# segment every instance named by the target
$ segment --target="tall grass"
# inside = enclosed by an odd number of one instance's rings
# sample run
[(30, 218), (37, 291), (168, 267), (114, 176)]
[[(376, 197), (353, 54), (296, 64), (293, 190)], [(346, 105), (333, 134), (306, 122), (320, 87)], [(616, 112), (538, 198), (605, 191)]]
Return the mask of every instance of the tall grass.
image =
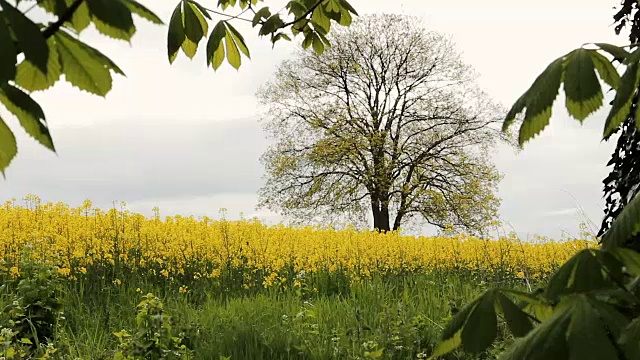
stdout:
[[(196, 359), (364, 359), (368, 350), (382, 350), (382, 359), (417, 359), (422, 354), (430, 354), (446, 321), (457, 308), (482, 292), (486, 284), (477, 279), (453, 274), (422, 274), (370, 279), (356, 283), (341, 291), (320, 292), (304, 295), (294, 289), (268, 289), (252, 293), (233, 291), (225, 294), (203, 290), (182, 292), (175, 286), (159, 286), (135, 276), (123, 279), (121, 283), (66, 281), (62, 298), (65, 305), (65, 322), (58, 337), (65, 340), (66, 351), (72, 358), (89, 359), (112, 359), (117, 342), (114, 332), (135, 327), (135, 308), (143, 293), (151, 292), (160, 296), (168, 310), (181, 324), (196, 326), (200, 334), (193, 338)], [(455, 353), (450, 359), (474, 358)], [(491, 354), (483, 354), (476, 358), (488, 358)]]

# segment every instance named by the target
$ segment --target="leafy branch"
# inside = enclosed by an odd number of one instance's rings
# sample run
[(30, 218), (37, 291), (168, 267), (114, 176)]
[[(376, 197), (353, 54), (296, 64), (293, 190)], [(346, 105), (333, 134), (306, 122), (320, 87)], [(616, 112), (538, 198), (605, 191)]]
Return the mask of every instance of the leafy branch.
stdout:
[(42, 34), (45, 39), (47, 39), (52, 36), (62, 27), (65, 22), (70, 21), (72, 17), (85, 0), (75, 0), (67, 9), (67, 10), (60, 15), (56, 21), (43, 30)]

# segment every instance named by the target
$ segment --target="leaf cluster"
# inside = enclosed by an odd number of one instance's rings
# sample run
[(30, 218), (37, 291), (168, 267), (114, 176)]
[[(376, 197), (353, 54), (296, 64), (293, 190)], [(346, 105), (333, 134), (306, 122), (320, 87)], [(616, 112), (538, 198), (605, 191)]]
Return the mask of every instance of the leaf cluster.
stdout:
[[(600, 239), (600, 248), (580, 251), (556, 271), (545, 288), (539, 293), (524, 294), (502, 289), (489, 290), (455, 315), (442, 334), (442, 341), (431, 356), (435, 358), (461, 346), (467, 352), (479, 352), (490, 347), (496, 336), (498, 314), (502, 313), (504, 320), (517, 340), (500, 355), (500, 359), (636, 359), (640, 357), (640, 253), (633, 249), (630, 241), (640, 230), (640, 197), (636, 196), (630, 200)], [(563, 84), (567, 109), (570, 115), (581, 122), (603, 105), (604, 97), (600, 81), (604, 82), (616, 92), (603, 129), (603, 138), (607, 139), (619, 128), (628, 116), (635, 116), (636, 126), (640, 128), (639, 113), (629, 114), (632, 102), (640, 84), (640, 47), (628, 51), (623, 47), (599, 43), (595, 47), (577, 49), (553, 61), (516, 102), (507, 115), (503, 125), (504, 131), (524, 112), (519, 130), (520, 145), (531, 139), (549, 124), (552, 106)], [(507, 303), (504, 299), (508, 293), (520, 301)], [(615, 62), (625, 67), (621, 77), (614, 66)]]
[(150, 293), (143, 297), (142, 301), (138, 305), (138, 311), (136, 317), (136, 330), (131, 334), (124, 329), (115, 333), (120, 342), (119, 348), (114, 356), (114, 360), (134, 359), (150, 359), (154, 360), (167, 359), (193, 359), (193, 352), (190, 348), (192, 339), (188, 338), (187, 331), (182, 331), (177, 327), (173, 318), (165, 311), (163, 302)]

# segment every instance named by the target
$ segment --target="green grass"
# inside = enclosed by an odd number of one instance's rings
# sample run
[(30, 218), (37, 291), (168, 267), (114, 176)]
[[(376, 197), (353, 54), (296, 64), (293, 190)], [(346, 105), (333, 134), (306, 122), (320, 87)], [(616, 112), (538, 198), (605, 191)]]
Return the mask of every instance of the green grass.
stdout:
[[(199, 334), (192, 337), (196, 359), (217, 359), (228, 357), (234, 359), (365, 359), (365, 351), (383, 350), (381, 359), (416, 359), (419, 353), (430, 354), (453, 308), (459, 307), (483, 291), (485, 286), (477, 280), (453, 274), (428, 275), (411, 275), (369, 280), (338, 291), (320, 291), (305, 297), (292, 289), (264, 289), (257, 291), (208, 292), (205, 285), (186, 294), (180, 293), (177, 285), (158, 286), (133, 277), (125, 279), (120, 285), (104, 282), (69, 281), (64, 283), (61, 298), (64, 304), (64, 320), (58, 337), (65, 346), (58, 352), (68, 354), (71, 359), (112, 359), (119, 340), (112, 334), (122, 329), (135, 329), (136, 306), (144, 293), (152, 292), (161, 298), (167, 311), (181, 324), (197, 326)], [(456, 353), (448, 359), (492, 358), (490, 353), (473, 356)]]

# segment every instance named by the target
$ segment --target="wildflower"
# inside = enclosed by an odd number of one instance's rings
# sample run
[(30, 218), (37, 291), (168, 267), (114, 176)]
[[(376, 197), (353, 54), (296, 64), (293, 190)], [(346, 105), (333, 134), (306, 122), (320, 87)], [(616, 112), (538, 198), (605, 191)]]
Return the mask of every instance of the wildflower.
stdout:
[(71, 269), (67, 267), (62, 267), (64, 268), (59, 268), (57, 269), (57, 273), (61, 275), (66, 277), (70, 275)]
[(187, 286), (182, 286), (179, 288), (179, 292), (182, 293), (187, 293), (189, 290)]
[(19, 276), (19, 270), (17, 266), (12, 266), (9, 270), (9, 275), (13, 278), (15, 278)]
[(120, 279), (117, 278), (111, 282), (117, 286), (121, 285), (121, 283), (122, 283)]
[(85, 274), (87, 273), (87, 269), (85, 267), (81, 267), (78, 269), (80, 273)]

